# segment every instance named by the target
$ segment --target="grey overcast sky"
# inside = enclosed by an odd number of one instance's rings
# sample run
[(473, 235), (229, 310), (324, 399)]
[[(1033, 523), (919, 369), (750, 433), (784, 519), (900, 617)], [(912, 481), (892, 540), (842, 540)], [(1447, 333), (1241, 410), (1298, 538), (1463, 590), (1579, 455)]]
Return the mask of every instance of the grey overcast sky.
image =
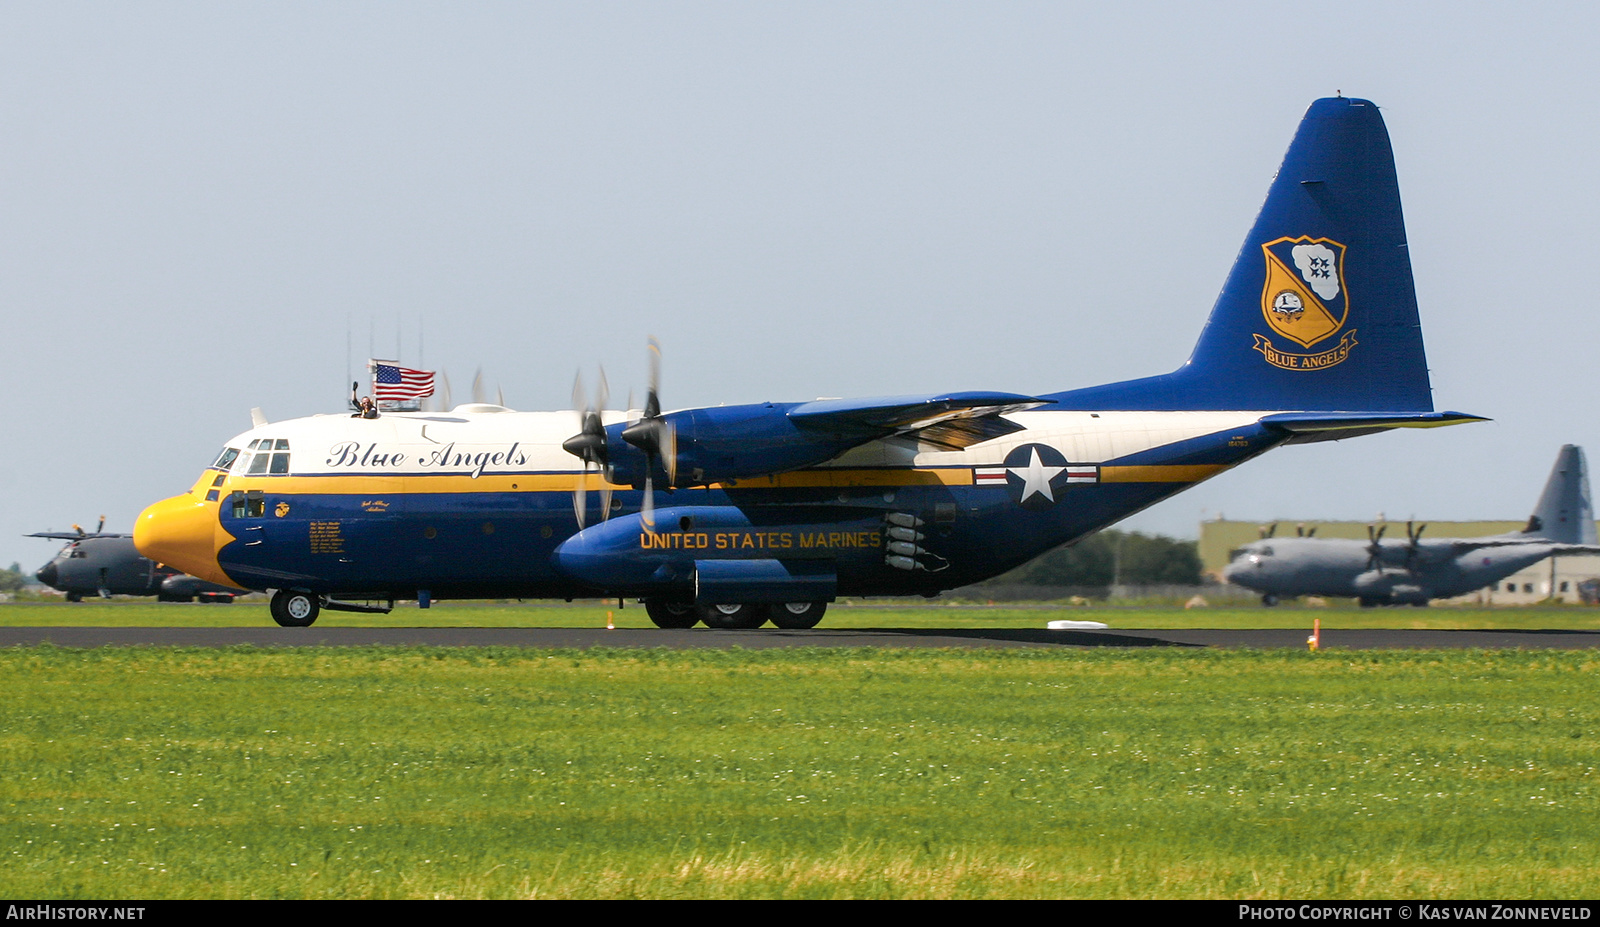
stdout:
[(375, 351), (446, 372), (461, 399), (478, 367), (516, 409), (566, 409), (575, 368), (605, 364), (615, 398), (644, 383), (646, 336), (662, 339), (668, 406), (977, 388), (1040, 392), (1170, 371), (1187, 356), (1304, 108), (1335, 90), (1379, 103), (1394, 141), (1437, 407), (1493, 416), (1493, 423), (1282, 449), (1136, 516), (1126, 526), (1193, 538), (1200, 518), (1524, 518), (1563, 442), (1600, 452), (1595, 409), (1597, 198), (1599, 8), (1591, 4), (1409, 3), (75, 3), (0, 4), (0, 298), (5, 450), (0, 456), (0, 563), (39, 567), (56, 546), (20, 535), (108, 516), (107, 530), (128, 530), (143, 505), (185, 489), (258, 405), (273, 420), (341, 408), (347, 371)]

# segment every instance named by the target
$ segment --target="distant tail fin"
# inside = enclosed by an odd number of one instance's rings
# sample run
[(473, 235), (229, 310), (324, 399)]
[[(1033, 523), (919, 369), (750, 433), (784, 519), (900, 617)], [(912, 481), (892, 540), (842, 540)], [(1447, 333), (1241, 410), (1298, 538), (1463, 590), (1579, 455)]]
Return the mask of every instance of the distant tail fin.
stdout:
[(1250, 409), (1255, 410), (1429, 412), (1433, 407), (1393, 158), (1387, 131), (1375, 104), (1359, 99), (1331, 98), (1315, 101), (1305, 115), (1188, 363), (1171, 374), (1052, 395), (1060, 408), (1132, 410)]
[(1559, 543), (1597, 545), (1596, 530), (1585, 456), (1581, 448), (1573, 445), (1563, 445), (1536, 507), (1522, 533), (1548, 539)]

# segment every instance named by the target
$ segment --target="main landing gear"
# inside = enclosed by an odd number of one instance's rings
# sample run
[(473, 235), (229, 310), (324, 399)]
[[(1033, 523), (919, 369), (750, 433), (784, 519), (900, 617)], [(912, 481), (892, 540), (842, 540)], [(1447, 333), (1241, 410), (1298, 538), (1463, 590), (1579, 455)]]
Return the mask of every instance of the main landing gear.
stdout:
[(308, 627), (316, 621), (321, 607), (318, 597), (310, 593), (287, 590), (276, 590), (271, 597), (269, 607), (272, 618), (282, 627)]
[(701, 622), (712, 629), (747, 630), (760, 628), (769, 621), (780, 629), (811, 629), (820, 621), (826, 609), (826, 602), (802, 602), (773, 605), (759, 604), (736, 604), (696, 605), (688, 602), (657, 599), (644, 599), (647, 615), (657, 626), (663, 628), (690, 628)]

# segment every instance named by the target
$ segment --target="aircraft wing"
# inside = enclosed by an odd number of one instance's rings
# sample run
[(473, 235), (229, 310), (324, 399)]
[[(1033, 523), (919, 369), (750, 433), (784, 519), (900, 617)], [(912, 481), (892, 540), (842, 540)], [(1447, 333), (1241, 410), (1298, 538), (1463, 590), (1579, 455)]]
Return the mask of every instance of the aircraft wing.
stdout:
[(814, 432), (856, 433), (866, 440), (892, 436), (913, 436), (921, 441), (956, 450), (1022, 430), (1020, 426), (1001, 417), (1005, 414), (1035, 408), (1051, 401), (1038, 398), (1001, 392), (974, 391), (921, 396), (844, 400), (820, 400), (801, 404), (788, 411), (788, 418), (802, 429)]
[[(661, 416), (673, 437), (675, 486), (697, 485), (763, 476), (820, 464), (868, 442), (900, 435), (950, 449), (959, 449), (1024, 429), (1002, 415), (1046, 404), (1050, 401), (1025, 395), (983, 391), (849, 400), (831, 399), (800, 403), (770, 403), (677, 410)], [(622, 433), (625, 426), (620, 423), (607, 426), (607, 477), (618, 483), (641, 485), (651, 467), (661, 479), (660, 462), (629, 446)]]
[(1424, 412), (1402, 413), (1366, 412), (1285, 412), (1262, 417), (1261, 424), (1291, 433), (1288, 444), (1299, 444), (1341, 439), (1379, 432), (1395, 428), (1428, 428), (1490, 420), (1484, 417), (1455, 412)]
[(1551, 555), (1584, 554), (1600, 554), (1600, 546), (1557, 543), (1537, 538), (1497, 537), (1489, 537), (1480, 539), (1458, 539), (1450, 541), (1453, 552), (1457, 555), (1481, 549), (1501, 547), (1536, 546), (1549, 548)]

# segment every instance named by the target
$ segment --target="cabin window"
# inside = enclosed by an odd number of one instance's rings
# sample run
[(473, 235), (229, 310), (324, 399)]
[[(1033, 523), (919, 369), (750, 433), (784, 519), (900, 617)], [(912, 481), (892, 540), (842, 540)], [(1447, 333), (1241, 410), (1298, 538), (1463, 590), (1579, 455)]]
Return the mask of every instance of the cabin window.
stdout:
[(1516, 583), (1507, 583), (1505, 591), (1508, 593), (1516, 593)]
[(235, 448), (225, 447), (220, 454), (213, 465), (214, 468), (226, 471), (230, 469), (240, 454), (240, 450)]
[(257, 518), (265, 516), (264, 494), (258, 490), (252, 490), (247, 492), (235, 492), (230, 494), (229, 499), (232, 509), (233, 518)]
[(1533, 583), (1525, 583), (1524, 586), (1523, 591), (1530, 594), (1534, 592)]

